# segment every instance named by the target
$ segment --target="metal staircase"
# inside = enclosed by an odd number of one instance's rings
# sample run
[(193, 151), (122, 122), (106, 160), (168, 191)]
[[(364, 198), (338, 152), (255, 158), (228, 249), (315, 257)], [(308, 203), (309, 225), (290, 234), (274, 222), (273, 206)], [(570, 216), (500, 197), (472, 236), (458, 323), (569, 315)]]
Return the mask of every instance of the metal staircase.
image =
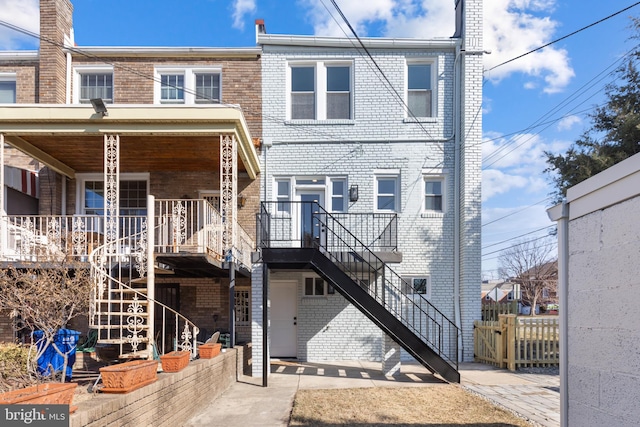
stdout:
[[(315, 202), (290, 203), (290, 208), (266, 202), (262, 206), (258, 219), (258, 244), (262, 251), (262, 259), (270, 268), (289, 269), (312, 269), (331, 284), (343, 296), (425, 367), (450, 382), (459, 382), (458, 363), (458, 348), (459, 328), (421, 294), (413, 293), (411, 286), (396, 273), (373, 251), (339, 221)], [(282, 215), (283, 210), (290, 215)]]
[(160, 224), (150, 232), (146, 225), (149, 218), (135, 217), (120, 217), (119, 230), (126, 230), (125, 236), (99, 246), (89, 256), (93, 284), (91, 296), (89, 321), (90, 327), (98, 331), (97, 343), (118, 346), (118, 358), (153, 358), (157, 352), (161, 354), (175, 350), (189, 350), (193, 359), (197, 355), (196, 338), (199, 331), (195, 325), (180, 313), (150, 297), (147, 281), (152, 281), (153, 274), (148, 273), (149, 264), (154, 269), (154, 263), (148, 263), (148, 253), (153, 254), (153, 237), (164, 224)]

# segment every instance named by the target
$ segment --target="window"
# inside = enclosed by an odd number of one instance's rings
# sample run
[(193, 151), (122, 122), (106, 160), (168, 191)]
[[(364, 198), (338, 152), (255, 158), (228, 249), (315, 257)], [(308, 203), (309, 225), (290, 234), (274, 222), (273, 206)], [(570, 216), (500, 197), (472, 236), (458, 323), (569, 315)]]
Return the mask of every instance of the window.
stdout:
[(196, 103), (220, 103), (220, 74), (214, 73), (195, 73), (196, 89)]
[[(129, 216), (139, 216), (146, 215), (147, 211), (148, 179), (148, 174), (123, 174), (119, 186), (119, 214)], [(104, 183), (102, 174), (87, 174), (83, 176), (78, 174), (78, 198), (81, 207), (77, 213), (89, 215), (104, 215)]]
[(236, 325), (241, 326), (250, 325), (251, 318), (250, 317), (251, 308), (250, 299), (250, 291), (247, 289), (236, 289), (234, 293), (235, 295), (235, 305)]
[(276, 211), (282, 213), (290, 213), (291, 204), (290, 203), (290, 179), (279, 179), (275, 181), (276, 185), (276, 196), (277, 206)]
[(353, 96), (352, 67), (351, 63), (325, 61), (309, 63), (293, 63), (290, 67), (290, 83), (289, 112), (290, 120), (349, 120), (353, 118), (352, 108)]
[(189, 67), (170, 67), (162, 66), (156, 68), (155, 72), (156, 76), (154, 102), (165, 104), (192, 104), (221, 103), (222, 89), (221, 84), (222, 80), (220, 67), (201, 67), (197, 68)]
[[(423, 295), (427, 298), (431, 297), (430, 296), (430, 289), (431, 285), (429, 276), (406, 276), (408, 277), (403, 277), (405, 288), (404, 290), (406, 294), (418, 294)], [(487, 293), (487, 299), (491, 298)]]
[(325, 282), (323, 279), (316, 277), (305, 277), (304, 280), (304, 296), (323, 296), (327, 295), (328, 290)]
[(443, 180), (440, 178), (425, 177), (424, 182), (424, 211), (443, 212)]
[(410, 111), (409, 116), (418, 118), (433, 117), (433, 80), (432, 71), (433, 63), (409, 63), (407, 66), (407, 104)]
[(316, 101), (315, 86), (315, 67), (291, 67), (291, 119), (315, 119), (315, 105)]
[(547, 288), (543, 288), (542, 291), (542, 298), (546, 299), (549, 298), (549, 289)]
[(12, 73), (5, 73), (7, 74), (0, 73), (0, 103), (16, 103), (16, 74)]
[(331, 212), (346, 212), (346, 178), (331, 178), (330, 183), (331, 181)]
[(399, 181), (399, 176), (386, 176), (377, 176), (375, 186), (376, 193), (375, 210), (379, 211), (396, 212), (398, 211), (399, 187), (398, 185)]
[(345, 66), (329, 66), (327, 69), (327, 119), (351, 119), (350, 108), (351, 104), (350, 87), (350, 68)]
[(184, 75), (176, 74), (163, 74), (161, 77), (161, 92), (160, 103), (184, 103)]
[(113, 103), (113, 77), (112, 73), (85, 73), (80, 75), (80, 96), (79, 103), (89, 103), (91, 99), (100, 98), (106, 103)]
[(88, 104), (92, 98), (100, 98), (106, 103), (114, 103), (114, 75), (112, 66), (85, 66), (81, 65), (74, 67), (73, 92), (73, 102), (76, 103)]

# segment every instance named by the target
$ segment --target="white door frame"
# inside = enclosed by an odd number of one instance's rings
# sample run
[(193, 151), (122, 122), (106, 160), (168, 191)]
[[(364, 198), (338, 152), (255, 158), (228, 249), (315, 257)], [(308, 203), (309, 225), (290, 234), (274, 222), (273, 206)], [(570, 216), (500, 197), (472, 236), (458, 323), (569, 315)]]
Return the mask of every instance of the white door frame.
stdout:
[[(298, 330), (297, 326), (298, 316), (298, 293), (299, 281), (294, 279), (288, 280), (271, 280), (270, 287), (270, 296), (271, 302), (270, 315), (271, 319), (270, 334), (271, 336), (269, 354), (273, 357), (297, 358)], [(274, 292), (276, 288), (283, 288), (287, 296), (287, 300), (281, 300), (277, 298)], [(277, 317), (282, 314), (282, 318)], [(279, 349), (273, 346), (279, 346)]]
[[(319, 195), (318, 202), (319, 206), (326, 210), (325, 205), (325, 196), (326, 190), (324, 186), (312, 188), (300, 187), (295, 189), (295, 201), (302, 202), (302, 196), (307, 195)], [(295, 212), (294, 231), (294, 235), (298, 241), (302, 242), (302, 227), (303, 203), (297, 203), (298, 211)], [(324, 242), (326, 237), (324, 230), (319, 230), (319, 236), (322, 242)]]

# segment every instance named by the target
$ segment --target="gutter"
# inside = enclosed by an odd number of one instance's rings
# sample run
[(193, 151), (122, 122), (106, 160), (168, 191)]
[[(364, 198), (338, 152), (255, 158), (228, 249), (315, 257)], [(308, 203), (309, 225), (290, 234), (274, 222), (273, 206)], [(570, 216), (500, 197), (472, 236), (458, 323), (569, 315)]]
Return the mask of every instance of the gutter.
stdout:
[[(312, 47), (338, 47), (343, 48), (348, 47), (352, 48), (355, 47), (360, 48), (355, 39), (344, 37), (318, 37), (314, 36), (280, 35), (257, 33), (257, 44), (262, 45), (297, 46)], [(461, 43), (460, 39), (449, 38), (435, 39), (384, 38), (367, 38), (365, 37), (360, 39), (366, 48), (394, 48), (419, 49), (424, 51), (426, 49), (452, 49), (458, 47)]]
[(104, 57), (186, 57), (203, 57), (246, 58), (260, 58), (263, 49), (254, 47), (240, 48), (223, 48), (201, 47), (138, 47), (134, 46), (130, 47), (90, 46), (82, 47), (67, 47), (65, 51), (75, 56)]

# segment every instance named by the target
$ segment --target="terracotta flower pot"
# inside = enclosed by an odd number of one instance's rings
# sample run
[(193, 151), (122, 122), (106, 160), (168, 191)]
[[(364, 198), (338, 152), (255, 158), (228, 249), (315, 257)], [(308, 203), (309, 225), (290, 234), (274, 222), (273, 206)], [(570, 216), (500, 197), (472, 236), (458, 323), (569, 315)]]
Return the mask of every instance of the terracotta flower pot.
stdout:
[(101, 389), (102, 392), (111, 393), (126, 393), (157, 381), (157, 370), (158, 362), (154, 360), (136, 360), (105, 367), (99, 369), (102, 376), (102, 381), (105, 387)]
[(160, 357), (162, 364), (162, 368), (164, 372), (178, 372), (183, 369), (188, 365), (190, 357), (190, 351), (174, 351), (161, 356)]
[[(46, 383), (44, 384), (39, 384), (8, 392), (0, 393), (0, 404), (62, 404), (71, 405), (77, 385), (77, 383)], [(78, 408), (74, 406), (70, 406), (70, 413), (72, 413)]]
[(221, 343), (207, 344), (206, 343), (199, 346), (198, 347), (200, 358), (207, 359), (213, 358), (219, 354), (221, 350)]

